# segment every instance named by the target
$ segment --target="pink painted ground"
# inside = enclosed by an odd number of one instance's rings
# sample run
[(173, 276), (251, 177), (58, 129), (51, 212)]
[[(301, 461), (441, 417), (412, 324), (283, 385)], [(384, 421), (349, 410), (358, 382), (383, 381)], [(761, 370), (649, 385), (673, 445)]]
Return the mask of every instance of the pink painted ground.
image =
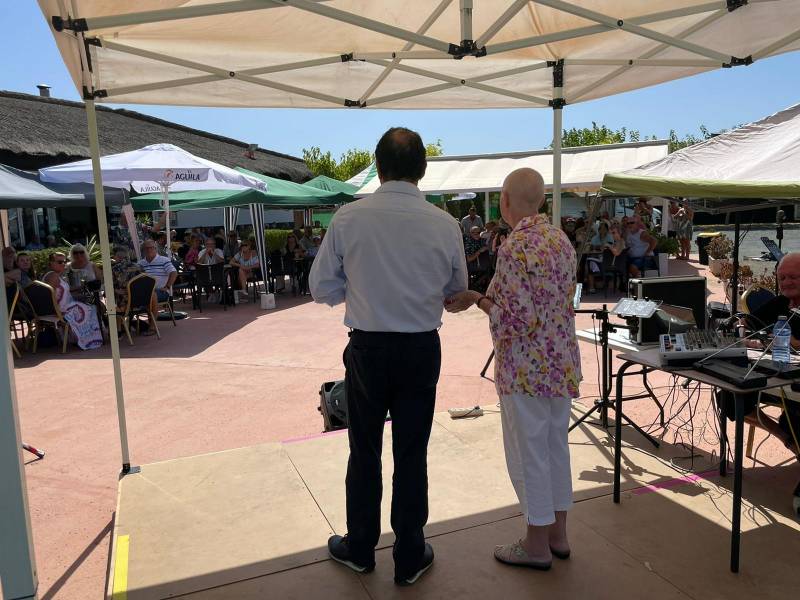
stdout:
[[(321, 432), (318, 389), (323, 382), (343, 377), (341, 355), (347, 339), (342, 309), (332, 309), (288, 296), (278, 298), (279, 310), (265, 312), (252, 305), (241, 305), (224, 313), (220, 307), (210, 307), (173, 327), (162, 321), (162, 341), (152, 337), (137, 337), (133, 348), (122, 342), (123, 364), (131, 457), (133, 465), (274, 441), (289, 440)], [(91, 353), (72, 349), (65, 357), (49, 349), (17, 360), (16, 379), (24, 440), (47, 451), (45, 460), (29, 462), (26, 469), (41, 598), (95, 599), (103, 597), (120, 458), (111, 364), (107, 348)], [(473, 308), (462, 315), (446, 315), (442, 329), (443, 363), (436, 410), (497, 402), (493, 384), (478, 375), (492, 348), (484, 315)], [(582, 342), (584, 382), (580, 391), (587, 405), (597, 394), (596, 348)], [(643, 400), (626, 405), (626, 413), (639, 423), (651, 424), (657, 415), (651, 402)], [(700, 435), (706, 412), (701, 402), (694, 442), (708, 451), (715, 449), (716, 437), (710, 428)], [(771, 439), (760, 447), (758, 458), (774, 463), (787, 458), (786, 451)], [(695, 273), (701, 266), (670, 260), (672, 273)], [(585, 297), (584, 308), (603, 302), (602, 294)], [(591, 317), (579, 314), (578, 328), (591, 327)], [(664, 392), (667, 381), (663, 375), (651, 381)], [(718, 300), (720, 287), (712, 277), (708, 282)], [(669, 433), (664, 438), (672, 443), (674, 434)]]

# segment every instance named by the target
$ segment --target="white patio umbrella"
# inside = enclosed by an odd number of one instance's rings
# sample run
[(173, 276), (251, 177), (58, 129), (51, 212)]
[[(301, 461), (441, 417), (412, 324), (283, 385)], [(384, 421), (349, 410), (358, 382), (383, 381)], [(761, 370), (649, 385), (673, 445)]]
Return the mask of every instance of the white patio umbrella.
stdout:
[[(46, 168), (39, 171), (41, 180), (54, 183), (91, 182), (101, 179), (107, 187), (132, 188), (138, 192), (160, 191), (166, 216), (167, 248), (170, 242), (169, 211), (169, 190), (182, 191), (196, 189), (237, 189), (254, 188), (266, 191), (267, 183), (230, 168), (196, 156), (176, 146), (169, 144), (154, 144), (137, 150), (99, 157), (99, 166), (89, 159)], [(107, 299), (110, 335), (123, 460), (123, 471), (127, 471), (130, 467), (118, 338), (115, 334), (117, 327), (114, 294), (108, 294)], [(98, 224), (105, 290), (114, 290), (110, 258), (111, 254), (104, 210), (98, 209)], [(92, 146), (93, 156), (98, 149)]]
[[(150, 145), (136, 150), (100, 157), (100, 166), (103, 180), (108, 187), (130, 188), (139, 193), (161, 192), (163, 207), (166, 213), (167, 247), (170, 243), (169, 212), (169, 191), (235, 189), (254, 188), (266, 191), (266, 183), (225, 166), (194, 155), (175, 145), (162, 143)], [(58, 183), (93, 182), (93, 175), (91, 158), (61, 165), (40, 169), (40, 176), (43, 181)]]

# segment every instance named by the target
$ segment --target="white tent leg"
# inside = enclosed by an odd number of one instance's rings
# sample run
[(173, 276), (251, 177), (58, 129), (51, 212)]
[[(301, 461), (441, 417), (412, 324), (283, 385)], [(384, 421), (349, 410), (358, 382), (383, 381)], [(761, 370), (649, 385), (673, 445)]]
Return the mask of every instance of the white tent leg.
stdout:
[(0, 487), (0, 556), (0, 598), (37, 598), (38, 581), (28, 506), (25, 472), (21, 456), (21, 443), (12, 351), (10, 344), (7, 301), (4, 293), (0, 301), (0, 329), (3, 333), (0, 342), (0, 472), (2, 476)]
[(562, 139), (562, 107), (554, 107), (553, 114), (553, 174), (552, 197), (552, 217), (554, 226), (560, 228), (561, 212), (561, 161)]
[[(93, 100), (85, 100), (88, 125), (90, 153), (93, 167), (98, 232), (101, 250), (104, 287), (107, 293), (106, 302), (109, 324), (109, 335), (112, 357), (122, 458), (122, 473), (130, 472), (130, 463), (126, 420), (119, 345), (117, 334), (117, 319), (112, 270), (110, 258), (111, 254), (109, 241), (100, 163), (100, 154), (95, 107)], [(166, 225), (169, 232), (169, 222)]]

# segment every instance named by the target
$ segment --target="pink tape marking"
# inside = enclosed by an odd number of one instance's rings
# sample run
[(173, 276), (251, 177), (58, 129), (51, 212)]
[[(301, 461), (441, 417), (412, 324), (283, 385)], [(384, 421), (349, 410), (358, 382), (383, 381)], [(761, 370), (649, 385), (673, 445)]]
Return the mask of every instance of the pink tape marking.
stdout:
[(669, 489), (686, 483), (690, 483), (705, 479), (708, 479), (718, 473), (715, 469), (700, 473), (694, 473), (657, 483), (651, 484), (632, 490), (633, 495), (641, 495), (654, 492), (663, 489)]

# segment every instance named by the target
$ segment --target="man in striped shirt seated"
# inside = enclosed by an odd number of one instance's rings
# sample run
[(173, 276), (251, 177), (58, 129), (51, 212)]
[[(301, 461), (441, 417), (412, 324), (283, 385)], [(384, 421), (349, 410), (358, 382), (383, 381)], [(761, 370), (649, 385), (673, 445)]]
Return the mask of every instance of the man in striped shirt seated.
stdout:
[(149, 239), (142, 244), (142, 249), (144, 257), (138, 263), (145, 273), (156, 280), (156, 294), (158, 302), (164, 302), (168, 300), (171, 288), (177, 277), (177, 272), (171, 261), (166, 257), (158, 254), (155, 240)]

